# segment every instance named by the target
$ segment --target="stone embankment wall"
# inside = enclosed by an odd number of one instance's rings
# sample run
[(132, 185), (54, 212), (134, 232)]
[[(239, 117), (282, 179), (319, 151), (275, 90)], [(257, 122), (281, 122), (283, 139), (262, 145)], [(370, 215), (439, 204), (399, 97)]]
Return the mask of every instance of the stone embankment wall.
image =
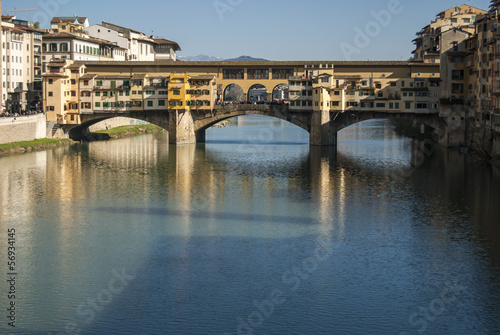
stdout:
[(30, 141), (32, 140), (46, 138), (46, 118), (44, 114), (38, 114), (34, 115), (17, 117), (0, 117), (0, 144), (23, 141)]

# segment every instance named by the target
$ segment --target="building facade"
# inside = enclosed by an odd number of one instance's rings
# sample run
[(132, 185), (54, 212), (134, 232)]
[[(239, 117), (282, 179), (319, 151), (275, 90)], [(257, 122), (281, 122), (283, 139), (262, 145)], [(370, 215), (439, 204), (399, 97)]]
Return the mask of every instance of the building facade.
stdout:
[(1, 45), (2, 53), (1, 59), (2, 65), (1, 83), (2, 89), (1, 97), (2, 101), (2, 110), (13, 114), (31, 110), (36, 110), (41, 109), (42, 103), (41, 99), (42, 87), (41, 48), (43, 31), (33, 27), (33, 23), (21, 20), (16, 20), (15, 17), (4, 17), (2, 24), (2, 41)]
[(469, 33), (474, 33), (476, 28), (475, 25), (476, 21), (488, 13), (488, 11), (480, 9), (467, 5), (460, 5), (437, 14), (436, 19), (417, 33), (417, 38), (413, 41), (415, 45), (415, 49), (413, 52), (415, 61), (419, 61), (435, 63), (439, 63), (441, 60), (442, 47), (447, 48), (442, 39), (442, 34), (448, 30), (458, 28)]

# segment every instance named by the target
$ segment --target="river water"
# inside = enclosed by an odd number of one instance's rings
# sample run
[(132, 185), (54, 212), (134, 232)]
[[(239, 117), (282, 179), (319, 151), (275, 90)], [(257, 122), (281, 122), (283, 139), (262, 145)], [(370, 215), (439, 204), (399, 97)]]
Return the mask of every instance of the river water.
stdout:
[[(75, 145), (52, 150), (0, 158), (0, 272), (1, 334), (350, 334), (492, 334), (500, 332), (500, 169), (476, 162), (471, 157), (425, 143), (420, 144), (398, 136), (389, 122), (374, 120), (351, 127), (340, 133), (338, 149), (309, 147), (307, 134), (293, 125), (251, 115), (236, 119), (228, 127), (209, 129), (206, 144), (169, 146), (165, 133), (110, 141)], [(9, 282), (7, 264), (8, 228), (15, 229), (15, 283)], [(15, 328), (8, 325), (9, 303), (15, 302)], [(15, 299), (7, 297), (14, 283)]]

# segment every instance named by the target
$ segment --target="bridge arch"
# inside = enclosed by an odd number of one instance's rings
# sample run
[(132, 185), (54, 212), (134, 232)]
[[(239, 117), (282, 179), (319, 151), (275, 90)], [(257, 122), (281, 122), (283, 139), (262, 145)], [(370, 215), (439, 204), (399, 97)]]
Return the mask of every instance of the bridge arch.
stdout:
[(278, 100), (290, 101), (289, 100), (289, 85), (287, 84), (278, 84), (278, 85), (274, 87), (272, 94), (273, 101)]
[(71, 139), (78, 141), (87, 139), (88, 128), (100, 122), (120, 117), (134, 120), (139, 120), (147, 122), (169, 131), (169, 126), (170, 124), (168, 114), (166, 116), (164, 111), (160, 111), (158, 112), (138, 112), (125, 114), (115, 113), (96, 113), (87, 115), (83, 114), (81, 116), (81, 124), (77, 125), (67, 125), (64, 127), (66, 132)]
[(194, 130), (198, 141), (203, 142), (205, 138), (205, 131), (216, 124), (223, 121), (237, 116), (250, 115), (261, 115), (275, 118), (283, 120), (295, 125), (310, 133), (311, 132), (310, 113), (295, 113), (292, 115), (289, 113), (287, 105), (271, 105), (240, 104), (236, 105), (219, 106), (210, 117), (206, 117), (202, 116), (198, 118), (195, 116), (193, 120), (194, 122)]
[(248, 98), (247, 100), (252, 103), (268, 102), (269, 100), (269, 92), (265, 85), (259, 84), (254, 84), (249, 88), (247, 96)]
[(226, 86), (223, 93), (223, 101), (228, 102), (240, 102), (245, 101), (245, 94), (241, 86), (237, 84), (233, 83)]

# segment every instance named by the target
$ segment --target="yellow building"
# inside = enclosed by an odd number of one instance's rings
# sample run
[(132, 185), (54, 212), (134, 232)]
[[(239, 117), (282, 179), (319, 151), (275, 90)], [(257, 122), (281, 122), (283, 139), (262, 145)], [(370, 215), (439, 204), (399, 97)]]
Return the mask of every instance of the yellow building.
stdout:
[(191, 108), (191, 96), (190, 91), (191, 87), (188, 75), (185, 73), (180, 74), (174, 73), (170, 77), (168, 88), (168, 95), (169, 109), (176, 110), (184, 110), (189, 111)]

